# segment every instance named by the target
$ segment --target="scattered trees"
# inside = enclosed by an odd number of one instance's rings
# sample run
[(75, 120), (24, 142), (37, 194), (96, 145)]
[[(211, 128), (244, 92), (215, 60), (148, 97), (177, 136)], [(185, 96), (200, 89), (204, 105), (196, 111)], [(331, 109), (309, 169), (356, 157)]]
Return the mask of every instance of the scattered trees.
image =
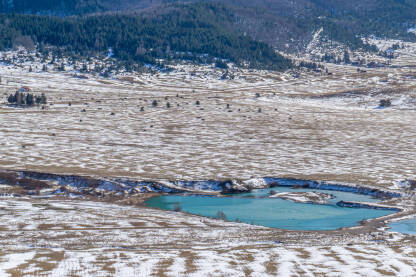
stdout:
[(47, 104), (47, 98), (45, 94), (43, 93), (40, 95), (34, 95), (30, 93), (20, 92), (18, 91), (14, 94), (10, 94), (7, 99), (10, 104), (13, 104), (21, 106), (32, 106), (36, 103), (37, 105), (42, 104)]
[(324, 66), (323, 65), (312, 62), (305, 61), (301, 61), (299, 64), (299, 66), (305, 68), (310, 69), (316, 71), (318, 71), (320, 69), (324, 69)]

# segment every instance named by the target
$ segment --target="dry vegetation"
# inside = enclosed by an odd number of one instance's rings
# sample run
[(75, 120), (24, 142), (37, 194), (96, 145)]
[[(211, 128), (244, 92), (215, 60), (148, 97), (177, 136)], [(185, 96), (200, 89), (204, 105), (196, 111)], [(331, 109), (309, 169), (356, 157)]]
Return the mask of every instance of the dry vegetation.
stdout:
[[(91, 78), (87, 80), (72, 78), (72, 73), (28, 73), (27, 68), (19, 69), (2, 66), (0, 94), (6, 94), (24, 84), (36, 92), (45, 92), (51, 104), (45, 111), (38, 108), (18, 109), (5, 106), (1, 108), (0, 166), (5, 168), (34, 170), (47, 172), (130, 177), (154, 179), (196, 179), (261, 176), (272, 175), (387, 185), (399, 179), (411, 178), (414, 173), (415, 132), (415, 85), (412, 68), (368, 69), (367, 73), (358, 73), (354, 67), (342, 66), (328, 66), (332, 76), (321, 73), (303, 72), (298, 79), (287, 73), (235, 71), (236, 80), (218, 80), (222, 73), (205, 67), (180, 67), (173, 73), (147, 74), (116, 79)], [(387, 109), (375, 109), (382, 98), (391, 98), (393, 106)], [(157, 107), (151, 107), (154, 100), (158, 102)]]
[[(161, 211), (141, 207), (123, 206), (113, 204), (70, 200), (32, 200), (26, 199), (16, 200), (3, 198), (0, 203), (0, 215), (2, 219), (0, 237), (2, 244), (0, 255), (0, 275), (22, 276), (204, 276), (208, 274), (214, 276), (243, 276), (247, 274), (251, 276), (279, 275), (338, 276), (349, 274), (368, 276), (375, 276), (380, 273), (407, 276), (415, 275), (415, 243), (412, 238), (398, 235), (389, 236), (377, 233), (355, 235), (347, 232), (288, 232), (238, 223), (224, 222), (220, 224), (215, 220), (173, 212)], [(382, 240), (371, 240), (374, 235), (378, 236)]]
[[(328, 65), (331, 76), (325, 73), (303, 72), (297, 77), (295, 72), (280, 73), (233, 70), (235, 80), (219, 80), (223, 72), (206, 67), (180, 66), (172, 73), (129, 75), (106, 79), (91, 76), (87, 79), (73, 78), (70, 72), (40, 72), (40, 67), (29, 74), (27, 62), (22, 68), (0, 65), (0, 96), (6, 96), (24, 84), (36, 92), (44, 92), (51, 103), (44, 111), (40, 107), (26, 108), (0, 107), (0, 168), (96, 176), (123, 176), (140, 179), (192, 179), (249, 178), (253, 176), (281, 176), (367, 184), (391, 187), (395, 181), (415, 177), (416, 154), (416, 75), (412, 66), (413, 57), (404, 55), (395, 61), (401, 67), (372, 69), (359, 73), (355, 67), (340, 65)], [(368, 276), (386, 275), (411, 276), (416, 274), (415, 238), (398, 235), (328, 232), (289, 232), (241, 224), (215, 221), (194, 216), (139, 207), (79, 201), (35, 200), (16, 200), (3, 198), (0, 202), (0, 238), (2, 242), (0, 253), (0, 275), (23, 276), (108, 276), (205, 276), (241, 276), (288, 275), (305, 276), (345, 276), (349, 274)], [(386, 98), (392, 99), (392, 107), (377, 110), (379, 101)]]

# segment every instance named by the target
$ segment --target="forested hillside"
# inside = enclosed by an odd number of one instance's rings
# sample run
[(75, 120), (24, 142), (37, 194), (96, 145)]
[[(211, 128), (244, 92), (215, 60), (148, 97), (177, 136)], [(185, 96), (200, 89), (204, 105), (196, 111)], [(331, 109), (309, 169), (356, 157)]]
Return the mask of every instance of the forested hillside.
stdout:
[(224, 0), (238, 19), (236, 26), (248, 32), (255, 39), (266, 42), (283, 50), (287, 48), (297, 50), (302, 50), (312, 38), (313, 32), (323, 28), (323, 34), (335, 41), (346, 44), (355, 49), (366, 47), (358, 37), (373, 35), (381, 37), (415, 40), (414, 34), (407, 32), (408, 28), (416, 25), (416, 1), (411, 0), (305, 0)]
[(0, 0), (0, 12), (15, 13), (25, 13), (51, 15), (68, 15), (86, 13), (100, 12), (105, 10), (101, 4), (99, 0)]
[(171, 6), (162, 13), (157, 13), (152, 16), (115, 14), (60, 18), (58, 17), (10, 14), (0, 16), (0, 20), (3, 24), (0, 30), (0, 49), (6, 49), (15, 46), (23, 41), (27, 42), (28, 36), (36, 44), (40, 45), (41, 50), (48, 45), (60, 47), (66, 54), (83, 56), (90, 55), (100, 55), (112, 48), (116, 57), (125, 61), (144, 63), (155, 63), (157, 58), (171, 59), (185, 59), (203, 63), (212, 62), (217, 58), (228, 60), (242, 66), (279, 70), (283, 70), (291, 67), (291, 62), (277, 53), (267, 44), (253, 40), (249, 37), (233, 31), (229, 27), (233, 19), (233, 15), (221, 5), (203, 4), (193, 4), (191, 5)]
[(117, 57), (123, 60), (145, 63), (153, 63), (158, 58), (172, 59), (183, 58), (201, 62), (211, 62), (216, 57), (230, 60), (240, 65), (247, 64), (254, 68), (284, 69), (290, 67), (290, 62), (274, 52), (272, 47), (285, 52), (304, 51), (316, 31), (322, 29), (322, 35), (330, 40), (346, 45), (352, 50), (361, 49), (368, 51), (376, 51), (374, 47), (364, 44), (361, 38), (373, 35), (384, 38), (391, 38), (415, 41), (416, 35), (408, 30), (416, 25), (416, 1), (410, 0), (278, 0), (101, 0), (0, 0), (0, 12), (5, 13), (0, 18), (3, 23), (0, 29), (0, 49), (10, 48), (24, 36), (29, 36), (38, 45), (52, 45), (61, 47), (64, 51), (73, 55), (81, 55), (102, 53), (112, 47)]
[(416, 23), (416, 1), (411, 0), (306, 0), (156, 0), (6, 0), (0, 0), (0, 12), (30, 13), (52, 15), (74, 15), (114, 11), (125, 12), (135, 11), (145, 13), (152, 9), (165, 10), (167, 4), (189, 2), (221, 3), (234, 15), (233, 28), (238, 31), (245, 32), (255, 39), (265, 42), (282, 50), (298, 50), (303, 48), (311, 38), (312, 33), (323, 26), (325, 34), (335, 40), (355, 48), (365, 47), (357, 37), (364, 35), (376, 35), (381, 37), (402, 38), (408, 40), (414, 40), (415, 36), (407, 31), (408, 27), (413, 27)]

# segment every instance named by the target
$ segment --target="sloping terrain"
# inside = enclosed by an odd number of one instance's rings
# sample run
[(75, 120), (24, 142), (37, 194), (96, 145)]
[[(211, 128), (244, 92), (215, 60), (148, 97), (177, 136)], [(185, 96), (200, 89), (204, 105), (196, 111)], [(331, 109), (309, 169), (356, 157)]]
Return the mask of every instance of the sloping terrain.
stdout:
[[(224, 45), (242, 55), (251, 56), (250, 46), (241, 48), (244, 42), (261, 40), (285, 50), (308, 48), (310, 61), (322, 55), (337, 40), (342, 54), (346, 45), (350, 48), (366, 47), (359, 35), (367, 36), (366, 41), (386, 52), (396, 47), (393, 57), (383, 57), (363, 51), (351, 55), (352, 64), (324, 62), (322, 68), (300, 68), (272, 71), (227, 65), (210, 62), (197, 63), (182, 59), (169, 60), (165, 66), (142, 63), (148, 69), (141, 72), (127, 70), (127, 64), (116, 68), (113, 55), (118, 49), (94, 36), (81, 37), (79, 45), (73, 37), (60, 40), (59, 34), (77, 32), (79, 17), (60, 18), (24, 15), (1, 15), (0, 37), (24, 35), (19, 40), (39, 42), (34, 33), (57, 37), (61, 50), (68, 47), (65, 56), (47, 43), (39, 45), (44, 52), (26, 51), (21, 48), (0, 53), (0, 251), (0, 276), (7, 276), (369, 276), (416, 276), (416, 247), (415, 236), (390, 232), (385, 225), (393, 220), (414, 216), (415, 205), (416, 131), (416, 43), (369, 37), (373, 34), (412, 39), (413, 1), (271, 0), (247, 1), (227, 0), (228, 6), (207, 5), (222, 10), (219, 18), (203, 12), (192, 18), (180, 17), (183, 6), (172, 5), (158, 6), (162, 1), (75, 1), (37, 1), (38, 9), (29, 1), (22, 12), (64, 16), (82, 13), (101, 13), (82, 18), (87, 22), (98, 22), (92, 30), (108, 34), (110, 38), (132, 46), (134, 56), (157, 49), (131, 42), (129, 32), (109, 32), (108, 28), (125, 20), (134, 34), (141, 26), (128, 24), (139, 16), (145, 23), (173, 11), (185, 26), (199, 31), (184, 38), (195, 37), (195, 43), (182, 39), (189, 47), (205, 41), (203, 36), (212, 32), (210, 20), (220, 18), (233, 36), (214, 36)], [(362, 223), (358, 226), (330, 231), (290, 231), (219, 220), (184, 213), (148, 208), (142, 202), (148, 197), (174, 192), (217, 194), (225, 187), (244, 184), (258, 188), (277, 181), (270, 176), (327, 181), (345, 185), (342, 190), (368, 190), (375, 194), (403, 196), (385, 200), (378, 208), (400, 208), (401, 212)], [(49, 103), (30, 106), (20, 106), (8, 102), (8, 96), (22, 89), (36, 95), (45, 94)], [(97, 47), (102, 52), (100, 57), (74, 58), (68, 46), (76, 47), (84, 43)], [(177, 53), (165, 44), (158, 51), (164, 58)], [(36, 20), (52, 23), (49, 29), (36, 30)], [(20, 2), (0, 0), (0, 7), (10, 7)], [(9, 28), (12, 24), (21, 24), (24, 34)], [(176, 33), (161, 31), (166, 39), (178, 37)], [(99, 18), (112, 18), (101, 29)], [(12, 39), (2, 39), (8, 43), (7, 49), (14, 47)], [(155, 28), (149, 30), (154, 38), (161, 29)], [(361, 206), (356, 202), (342, 202), (351, 207)], [(130, 9), (114, 16), (110, 13), (119, 10)], [(293, 54), (292, 61), (305, 62)], [(303, 186), (305, 181), (299, 181), (295, 187)], [(174, 29), (167, 20), (162, 24)], [(229, 42), (230, 37), (242, 39)], [(226, 32), (218, 28), (216, 34)]]
[[(409, 0), (396, 1), (392, 0), (349, 1), (333, 0), (302, 0), (288, 1), (258, 0), (254, 1), (244, 0), (240, 1), (232, 0), (221, 1), (213, 0), (207, 2), (223, 5), (235, 16), (234, 28), (239, 31), (244, 32), (256, 39), (262, 41), (286, 51), (303, 50), (311, 38), (312, 33), (322, 27), (325, 34), (331, 39), (346, 44), (354, 48), (361, 48), (365, 46), (357, 37), (373, 35), (391, 38), (401, 38), (414, 40), (416, 36), (406, 31), (415, 25), (416, 15), (416, 2)], [(119, 0), (115, 1), (103, 0), (68, 0), (52, 1), (2, 0), (0, 4), (0, 12), (11, 12), (54, 15), (70, 15), (106, 12), (141, 13), (149, 14), (155, 11), (160, 12), (167, 9), (174, 3), (188, 3), (201, 2), (196, 0), (183, 1), (179, 0), (170, 1), (164, 0), (153, 1), (147, 0)]]
[[(269, 45), (254, 40), (249, 37), (234, 31), (230, 27), (232, 20), (232, 15), (222, 6), (197, 4), (180, 7), (174, 6), (162, 13), (157, 13), (150, 17), (144, 14), (138, 15), (100, 15), (84, 17), (59, 18), (53, 17), (26, 15), (0, 15), (0, 22), (5, 22), (0, 31), (0, 50), (23, 47), (27, 49), (34, 49), (36, 45), (39, 50), (45, 54), (52, 51), (53, 55), (62, 56), (62, 51), (67, 56), (76, 58), (90, 56), (98, 56), (105, 57), (110, 48), (115, 58), (125, 62), (127, 66), (150, 64), (158, 64), (160, 59), (169, 60), (192, 60), (199, 63), (210, 64), (223, 59), (243, 67), (279, 70), (285, 70), (292, 66), (290, 60), (275, 52)], [(52, 50), (49, 46), (55, 46)]]
[(357, 235), (340, 232), (336, 234), (297, 232), (289, 232), (245, 224), (222, 221), (174, 212), (161, 211), (147, 208), (77, 200), (38, 200), (1, 198), (0, 213), (2, 220), (0, 227), (0, 238), (2, 242), (0, 253), (0, 275), (5, 276), (207, 276), (344, 276), (412, 276), (416, 274), (416, 251), (414, 239), (404, 236), (379, 232)]
[(20, 0), (0, 0), (0, 12), (30, 13), (31, 14), (59, 15), (69, 15), (83, 13), (90, 13), (104, 11), (104, 7), (101, 5), (100, 1), (94, 0), (38, 0), (34, 1)]
[[(234, 80), (222, 79), (226, 70), (206, 66), (178, 65), (171, 73), (120, 74), (111, 79), (91, 76), (87, 79), (79, 79), (71, 72), (42, 72), (41, 60), (23, 62), (22, 66), (0, 66), (2, 84), (0, 91), (6, 105), (7, 95), (26, 84), (35, 93), (46, 93), (50, 103), (44, 111), (39, 107), (25, 109), (3, 106), (0, 111), (1, 121), (0, 159), (2, 167), (48, 172), (111, 176), (139, 177), (151, 179), (192, 180), (261, 176), (282, 176), (316, 180), (324, 180), (392, 186), (393, 182), (413, 177), (415, 160), (415, 86), (411, 52), (393, 61), (398, 67), (384, 68), (370, 68), (358, 73), (356, 67), (341, 65), (328, 65), (331, 75), (321, 72), (275, 72), (234, 69), (228, 72), (234, 76)], [(380, 100), (390, 98), (393, 105), (388, 108), (378, 108)], [(31, 65), (34, 72), (28, 72)]]

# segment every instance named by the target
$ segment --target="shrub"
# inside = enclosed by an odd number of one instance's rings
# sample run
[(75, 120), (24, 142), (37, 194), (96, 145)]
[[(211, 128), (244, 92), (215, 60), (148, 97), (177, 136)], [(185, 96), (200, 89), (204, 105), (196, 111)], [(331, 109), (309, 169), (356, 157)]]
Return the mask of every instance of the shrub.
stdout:
[(391, 106), (391, 100), (389, 99), (381, 99), (379, 105), (379, 107), (387, 107)]
[(181, 212), (182, 210), (182, 208), (181, 208), (179, 203), (175, 203), (173, 207), (173, 210), (176, 212)]
[(27, 94), (26, 97), (26, 105), (31, 106), (34, 104), (34, 98), (32, 94)]
[(41, 99), (40, 103), (43, 104), (47, 104), (47, 99), (45, 94), (43, 92), (41, 95)]
[(224, 212), (220, 211), (218, 211), (216, 215), (216, 219), (221, 220), (227, 220), (227, 218)]
[(16, 103), (17, 100), (16, 99), (15, 95), (11, 94), (8, 96), (8, 102), (12, 104), (12, 103)]

